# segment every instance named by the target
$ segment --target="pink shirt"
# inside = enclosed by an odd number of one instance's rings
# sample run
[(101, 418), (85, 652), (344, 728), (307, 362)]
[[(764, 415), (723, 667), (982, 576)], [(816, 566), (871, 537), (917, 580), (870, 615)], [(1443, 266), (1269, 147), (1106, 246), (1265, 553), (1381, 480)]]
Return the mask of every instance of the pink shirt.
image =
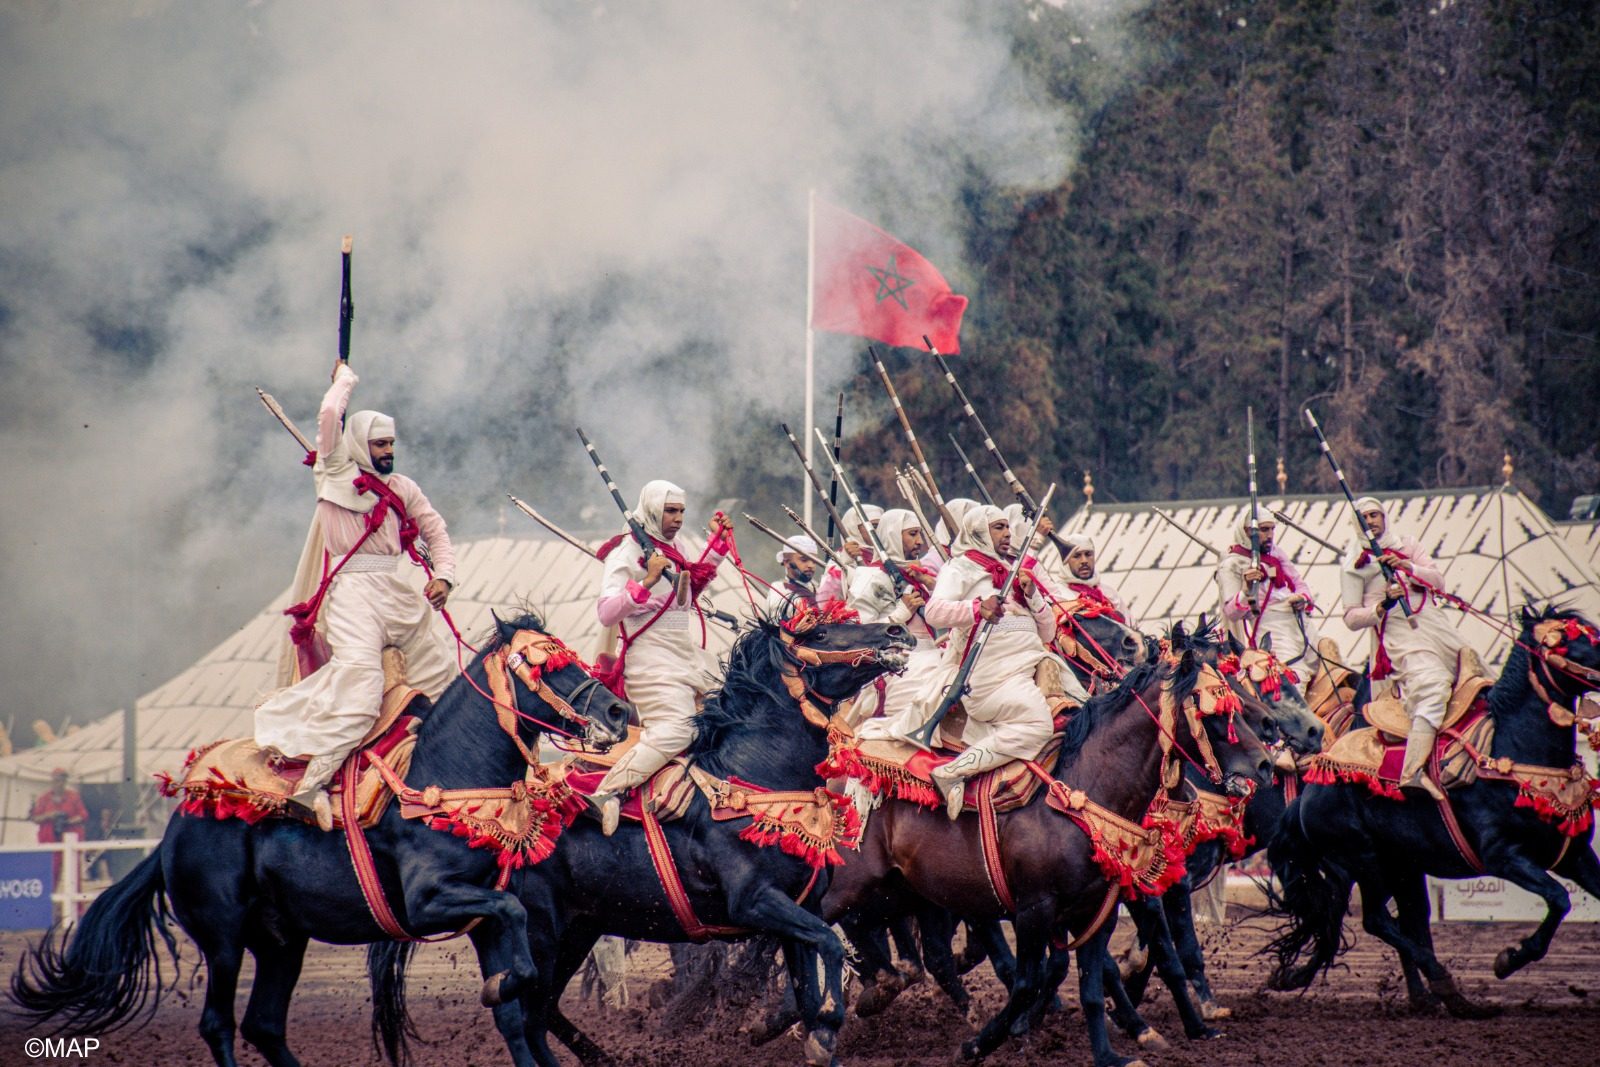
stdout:
[[(403, 502), (409, 514), (416, 522), (430, 555), (434, 576), (454, 584), (456, 560), (445, 523), (415, 482), (405, 475), (394, 474), (387, 477), (387, 484)], [(318, 500), (317, 507), (327, 549), (335, 562), (348, 553), (366, 530), (366, 516), (325, 500)], [(319, 411), (317, 445), (320, 453), (325, 455), (341, 445), (343, 432), (341, 422), (357, 379), (352, 375), (341, 374), (326, 393)], [(356, 553), (395, 556), (401, 554), (398, 517), (391, 510), (380, 527)]]

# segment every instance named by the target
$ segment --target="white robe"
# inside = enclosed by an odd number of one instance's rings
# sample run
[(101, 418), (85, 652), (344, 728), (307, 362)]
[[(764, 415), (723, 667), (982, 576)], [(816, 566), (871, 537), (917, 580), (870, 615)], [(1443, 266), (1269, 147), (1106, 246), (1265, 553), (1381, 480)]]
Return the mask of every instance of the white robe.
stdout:
[(1321, 660), (1315, 648), (1320, 636), (1312, 611), (1297, 611), (1287, 599), (1296, 592), (1307, 597), (1309, 607), (1310, 590), (1293, 564), (1278, 555), (1263, 559), (1279, 569), (1290, 585), (1271, 589), (1259, 618), (1247, 599), (1248, 587), (1243, 575), (1251, 566), (1250, 557), (1229, 552), (1224, 554), (1215, 571), (1215, 579), (1219, 593), (1219, 610), (1229, 633), (1246, 647), (1259, 647), (1269, 635), (1271, 652), (1282, 663), (1293, 666), (1300, 677), (1310, 679), (1319, 671)]

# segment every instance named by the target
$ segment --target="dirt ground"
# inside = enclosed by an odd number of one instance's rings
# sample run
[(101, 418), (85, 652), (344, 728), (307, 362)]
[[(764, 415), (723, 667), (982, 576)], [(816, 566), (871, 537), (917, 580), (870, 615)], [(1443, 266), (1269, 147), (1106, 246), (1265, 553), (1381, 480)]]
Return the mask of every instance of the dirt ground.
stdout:
[[(1407, 1011), (1397, 962), (1390, 950), (1355, 930), (1355, 946), (1332, 977), (1300, 996), (1264, 992), (1267, 963), (1253, 954), (1267, 939), (1267, 927), (1235, 906), (1229, 927), (1204, 927), (1210, 974), (1220, 1000), (1234, 1012), (1220, 1041), (1187, 1043), (1164, 990), (1145, 1009), (1146, 1018), (1173, 1042), (1168, 1050), (1144, 1054), (1151, 1066), (1225, 1065), (1496, 1064), (1547, 1067), (1600, 1063), (1600, 924), (1571, 923), (1561, 930), (1548, 957), (1503, 983), (1492, 978), (1494, 953), (1532, 928), (1529, 924), (1453, 924), (1434, 927), (1440, 954), (1470, 996), (1502, 1010), (1485, 1022), (1411, 1016)], [(568, 996), (568, 1013), (625, 1066), (692, 1064), (696, 1067), (801, 1063), (799, 1043), (786, 1036), (758, 1049), (750, 1047), (738, 1020), (713, 1021), (690, 1032), (664, 1033), (649, 1006), (648, 986), (667, 972), (666, 953), (658, 946), (643, 946), (631, 959), (629, 1005), (609, 1011), (578, 1001), (576, 981)], [(453, 944), (425, 947), (412, 967), (410, 1005), (425, 1044), (414, 1046), (415, 1062), (426, 1067), (500, 1067), (511, 1062), (486, 1010), (477, 1005), (479, 981), (469, 947)], [(382, 1063), (368, 1039), (368, 1005), (362, 950), (316, 945), (309, 954), (290, 1017), (290, 1042), (306, 1065), (375, 1065)], [(975, 1030), (930, 983), (908, 990), (882, 1017), (847, 1020), (838, 1048), (842, 1060), (853, 1067), (900, 1067), (950, 1063), (958, 1046)], [(0, 1010), (0, 1064), (51, 1063), (178, 1065), (211, 1063), (196, 1030), (202, 989), (189, 957), (180, 987), (170, 994), (148, 1026), (101, 1036), (101, 1048), (87, 1059), (29, 1059), (17, 1020)], [(996, 1067), (1049, 1062), (1090, 1062), (1076, 1001), (1075, 972), (1066, 985), (1068, 1007), (1023, 1042), (1012, 1041), (987, 1061)], [(986, 967), (968, 977), (977, 1010), (987, 1015), (999, 1006), (1003, 992)], [(24, 938), (0, 934), (0, 967), (9, 978)], [(1140, 1051), (1119, 1033), (1112, 1042), (1126, 1056)], [(240, 1041), (240, 1064), (265, 1062)], [(242, 1013), (250, 972), (247, 964), (237, 1008)]]

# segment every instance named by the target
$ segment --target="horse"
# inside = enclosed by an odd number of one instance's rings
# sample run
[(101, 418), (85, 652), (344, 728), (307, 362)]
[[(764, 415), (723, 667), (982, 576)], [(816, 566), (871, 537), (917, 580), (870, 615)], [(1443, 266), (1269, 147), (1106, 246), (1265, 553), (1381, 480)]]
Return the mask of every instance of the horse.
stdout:
[(1585, 692), (1600, 687), (1600, 641), (1592, 624), (1576, 612), (1523, 609), (1520, 631), (1499, 677), (1484, 696), (1495, 728), (1490, 751), (1478, 758), (1478, 780), (1447, 793), (1463, 840), (1453, 838), (1437, 803), (1420, 795), (1398, 800), (1376, 794), (1363, 782), (1312, 783), (1288, 808), (1267, 857), (1280, 886), (1271, 907), (1284, 921), (1268, 949), (1277, 959), (1268, 987), (1280, 990), (1302, 989), (1331, 967), (1344, 948), (1343, 923), (1353, 886), (1361, 887), (1364, 929), (1398, 951), (1412, 1009), (1430, 1013), (1442, 1006), (1457, 1017), (1480, 1017), (1485, 1011), (1465, 997), (1433, 951), (1425, 877), (1460, 879), (1486, 874), (1500, 877), (1543, 898), (1548, 913), (1533, 934), (1497, 954), (1492, 971), (1501, 980), (1543, 957), (1570, 905), (1570, 895), (1547, 871), (1555, 871), (1600, 898), (1600, 863), (1589, 844), (1593, 830), (1588, 796), (1579, 804), (1557, 804), (1527, 768), (1549, 768), (1546, 780), (1584, 781), (1575, 754), (1577, 722), (1593, 735), (1594, 706), (1580, 702)]
[[(698, 790), (682, 818), (657, 824), (681, 879), (681, 910), (665, 887), (645, 831), (629, 824), (609, 838), (595, 825), (580, 822), (569, 830), (551, 859), (523, 873), (517, 892), (529, 918), (527, 937), (539, 976), (523, 994), (526, 1035), (541, 1065), (558, 1065), (545, 1036), (552, 1033), (586, 1063), (605, 1060), (605, 1052), (562, 1014), (558, 998), (599, 937), (608, 934), (639, 940), (671, 942), (764, 934), (778, 938), (807, 1031), (803, 1056), (814, 1067), (830, 1065), (843, 1010), (842, 981), (843, 946), (817, 912), (830, 875), (822, 857), (802, 858), (782, 848), (753, 845), (744, 819), (717, 819)], [(697, 720), (695, 737), (684, 755), (690, 772), (779, 791), (801, 791), (836, 800), (847, 823), (855, 814), (847, 799), (825, 791), (815, 767), (828, 755), (828, 721), (819, 708), (835, 708), (883, 672), (902, 670), (914, 642), (899, 624), (854, 624), (851, 613), (835, 609), (802, 614), (782, 625), (759, 618), (731, 649), (721, 689), (709, 696)], [(374, 985), (375, 1027), (386, 1047), (404, 1049), (406, 1029), (404, 976), (411, 946), (390, 942), (369, 948), (369, 971)]]
[[(1205, 973), (1204, 959), (1194, 923), (1191, 899), (1194, 890), (1218, 875), (1222, 866), (1266, 848), (1286, 807), (1284, 774), (1296, 774), (1280, 762), (1273, 782), (1242, 800), (1228, 801), (1226, 792), (1191, 765), (1184, 767), (1186, 785), (1195, 794), (1190, 800), (1189, 831), (1197, 836), (1187, 856), (1184, 876), (1158, 898), (1139, 898), (1128, 905), (1140, 933), (1125, 962), (1127, 970), (1106, 974), (1116, 1003), (1113, 1018), (1119, 1027), (1146, 1047), (1160, 1047), (1163, 1041), (1136, 1012), (1153, 969), (1158, 970), (1172, 992), (1189, 1037), (1208, 1036), (1215, 1031), (1196, 1029), (1199, 1020), (1209, 1023), (1230, 1014), (1216, 1002)], [(1245, 720), (1266, 744), (1280, 742), (1295, 755), (1311, 755), (1321, 750), (1325, 727), (1308, 705), (1293, 671), (1270, 654), (1270, 634), (1258, 650), (1248, 650), (1232, 635), (1226, 637), (1226, 656), (1212, 658), (1241, 700)], [(1204, 615), (1197, 631), (1202, 641), (1210, 634)], [(1199, 818), (1207, 810), (1223, 814), (1214, 819)], [(1198, 1015), (1191, 1009), (1190, 993), (1198, 1004)]]
[[(157, 938), (163, 938), (176, 966), (176, 944), (166, 925), (171, 916), (200, 947), (208, 979), (199, 1029), (218, 1067), (236, 1067), (234, 999), (244, 951), (255, 957), (255, 976), (240, 1031), (273, 1067), (298, 1065), (285, 1040), (289, 1003), (309, 940), (356, 945), (389, 938), (364, 899), (344, 836), (292, 819), (215, 818), (178, 811), (170, 819), (159, 848), (93, 902), (63, 949), (55, 931), (23, 956), (11, 981), (12, 997), (33, 1023), (55, 1022), (61, 1030), (97, 1033), (128, 1023), (147, 1006), (152, 1015), (169, 982), (163, 974)], [(497, 620), (493, 637), (423, 715), (405, 782), (417, 790), (522, 785), (539, 732), (558, 730), (561, 716), (575, 714), (590, 742), (605, 746), (625, 736), (629, 706), (610, 693), (529, 613), (509, 622)], [(403, 816), (393, 801), (367, 835), (380, 885), (404, 931), (414, 938), (468, 931), (484, 974), (483, 997), (518, 1067), (534, 1064), (526, 1043), (519, 995), (536, 977), (526, 938), (527, 916), (517, 896), (494, 887), (501, 867), (494, 852)], [(515, 697), (500, 708), (488, 693), (504, 684)]]
[[(1065, 953), (1054, 956), (1046, 973), (1046, 945), (1078, 933), (1081, 1000), (1097, 1065), (1128, 1063), (1113, 1054), (1105, 1030), (1102, 960), (1109, 931), (1104, 924), (1124, 878), (1160, 877), (1166, 861), (1164, 835), (1156, 852), (1135, 853), (1134, 840), (1150, 848), (1138, 825), (1163, 782), (1176, 786), (1175, 752), (1199, 751), (1213, 772), (1240, 787), (1246, 781), (1265, 782), (1271, 769), (1266, 754), (1246, 725), (1234, 723), (1218, 693), (1226, 683), (1190, 649), (1169, 659), (1136, 667), (1110, 692), (1092, 698), (1067, 724), (1048, 791), (1070, 810), (1096, 822), (1098, 842), (1058, 822), (1064, 816), (1048, 808), (1044, 789), (1025, 807), (998, 817), (999, 872), (992, 871), (982, 856), (980, 819), (947, 820), (943, 814), (900, 799), (887, 799), (869, 823), (859, 855), (843, 868), (825, 901), (824, 918), (851, 923), (881, 919), (883, 908), (903, 908), (912, 894), (957, 914), (981, 920), (1013, 915), (1017, 941), (1017, 970), (1006, 1005), (960, 1053), (968, 1060), (989, 1054), (1008, 1035), (1032, 1025), (1064, 973)], [(1006, 886), (1011, 908), (1001, 902), (1000, 882)], [(1107, 868), (1118, 870), (1119, 881), (1108, 880)], [(1210, 713), (1199, 708), (1203, 688)], [(1135, 870), (1126, 858), (1136, 856), (1142, 866)]]

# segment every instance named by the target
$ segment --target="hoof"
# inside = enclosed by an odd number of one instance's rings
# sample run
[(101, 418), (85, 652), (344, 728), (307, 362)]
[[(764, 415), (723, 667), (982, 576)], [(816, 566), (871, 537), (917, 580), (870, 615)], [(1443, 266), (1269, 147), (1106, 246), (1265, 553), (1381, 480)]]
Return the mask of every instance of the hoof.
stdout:
[(803, 1057), (808, 1067), (831, 1067), (834, 1063), (833, 1049), (837, 1036), (828, 1031), (816, 1030), (808, 1034), (803, 1044)]
[(864, 988), (856, 1002), (856, 1012), (858, 1017), (867, 1018), (883, 1012), (905, 988), (905, 981), (897, 974), (882, 977), (875, 983)]
[(903, 982), (903, 988), (907, 988), (923, 981), (926, 976), (926, 971), (920, 966), (903, 960), (896, 963), (896, 969)]
[(957, 1053), (955, 1059), (956, 1064), (975, 1064), (981, 1061), (976, 1039), (972, 1039), (963, 1043)]
[(1232, 1014), (1231, 1009), (1221, 1005), (1213, 999), (1207, 999), (1200, 1002), (1199, 1009), (1202, 1019), (1208, 1022), (1230, 1018)]
[(1411, 1014), (1426, 1017), (1438, 1016), (1444, 1011), (1444, 1005), (1440, 998), (1431, 994), (1409, 996), (1408, 1004)]
[(1493, 973), (1497, 979), (1504, 979), (1520, 968), (1514, 963), (1515, 949), (1508, 947), (1497, 954), (1493, 964)]
[(1148, 1027), (1137, 1036), (1136, 1041), (1141, 1048), (1154, 1051), (1167, 1051), (1170, 1047), (1169, 1042), (1156, 1030), (1152, 1027)]
[(492, 975), (485, 979), (481, 994), (481, 1002), (484, 1007), (491, 1008), (499, 1006), (503, 1003), (502, 988), (503, 983), (509, 976), (509, 971), (503, 971)]

